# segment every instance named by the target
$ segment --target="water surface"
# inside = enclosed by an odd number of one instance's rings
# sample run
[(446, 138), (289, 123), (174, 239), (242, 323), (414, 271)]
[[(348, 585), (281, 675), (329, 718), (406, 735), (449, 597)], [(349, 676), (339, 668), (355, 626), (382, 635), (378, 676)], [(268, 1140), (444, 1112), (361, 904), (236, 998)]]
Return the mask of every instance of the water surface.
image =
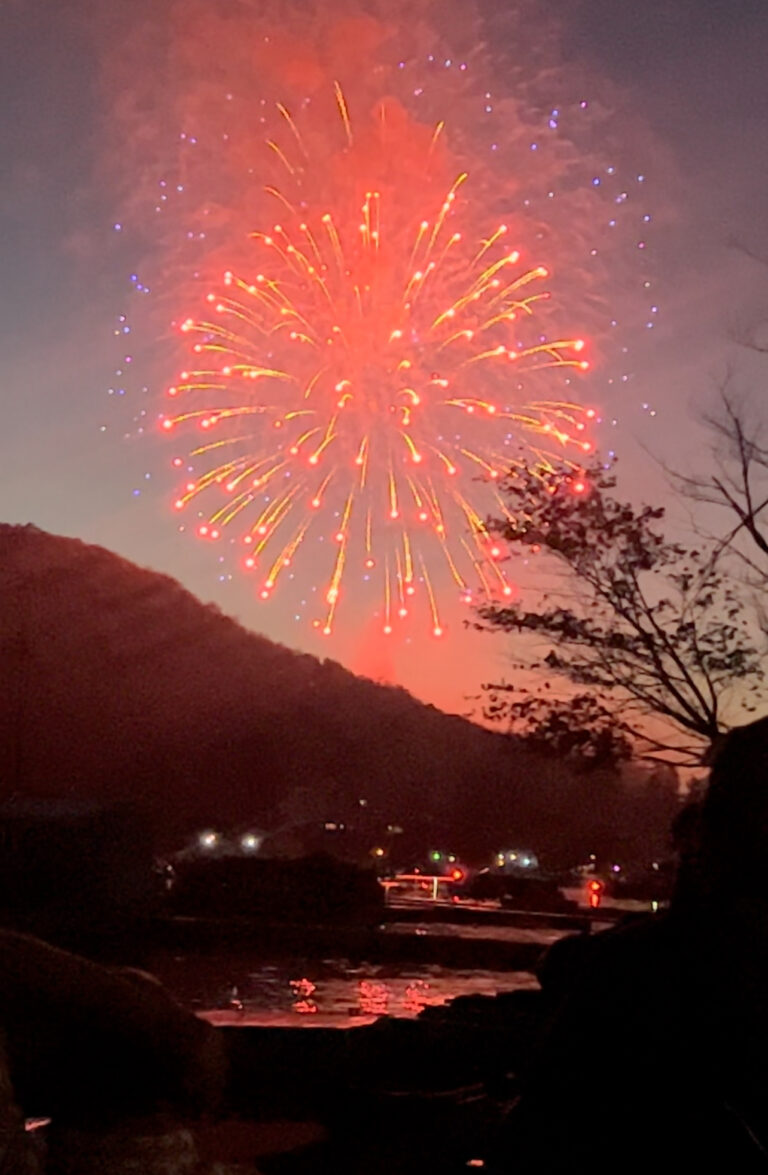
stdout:
[(279, 1026), (346, 1026), (371, 1022), (381, 1015), (414, 1018), (427, 1006), (444, 1005), (456, 996), (474, 994), (490, 995), (539, 986), (530, 971), (456, 970), (434, 965), (352, 963), (344, 958), (268, 960), (242, 953), (201, 956), (181, 955), (160, 956), (152, 961), (152, 969), (184, 1006), (216, 1024)]

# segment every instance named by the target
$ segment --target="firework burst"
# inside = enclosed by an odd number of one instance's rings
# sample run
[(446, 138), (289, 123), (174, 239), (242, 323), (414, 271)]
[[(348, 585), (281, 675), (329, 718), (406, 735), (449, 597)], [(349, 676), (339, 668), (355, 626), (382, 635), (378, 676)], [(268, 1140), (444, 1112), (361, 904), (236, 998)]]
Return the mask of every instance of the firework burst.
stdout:
[[(208, 507), (197, 533), (213, 541), (232, 525), (242, 529), (245, 567), (260, 576), (259, 596), (268, 600), (285, 570), (301, 558), (318, 567), (318, 551), (306, 546), (318, 534), (335, 547), (327, 569), (325, 616), (314, 622), (330, 635), (351, 567), (379, 580), (378, 607), (386, 634), (410, 612), (412, 598), (422, 587), (434, 635), (443, 632), (435, 583), (436, 560), (468, 602), (477, 583), (487, 595), (512, 591), (484, 517), (505, 507), (492, 484), (512, 467), (547, 468), (551, 457), (569, 456), (575, 466), (592, 447), (584, 432), (591, 413), (576, 404), (531, 397), (527, 385), (552, 369), (586, 369), (582, 339), (543, 334), (537, 314), (548, 301), (546, 267), (526, 267), (505, 223), (477, 241), (462, 230), (472, 208), (465, 196), (467, 174), (460, 174), (434, 207), (420, 207), (413, 193), (434, 188), (431, 163), (443, 126), (436, 126), (423, 160), (422, 182), (405, 191), (362, 188), (356, 208), (307, 213), (305, 195), (309, 154), (299, 127), (282, 107), (292, 143), (268, 143), (297, 193), (270, 187), (281, 221), (252, 234), (253, 259), (245, 270), (225, 273), (220, 290), (207, 294), (208, 315), (183, 322), (181, 331), (193, 338), (194, 367), (184, 371), (168, 393), (182, 404), (161, 422), (166, 431), (193, 424), (204, 435), (190, 454), (199, 472), (175, 500), (179, 510), (194, 502)], [(343, 92), (336, 86), (336, 99), (352, 173), (359, 172), (359, 152), (353, 152), (353, 129)]]
[[(134, 415), (130, 435), (142, 435), (161, 409), (161, 436), (173, 441), (178, 529), (221, 544), (212, 564), (222, 584), (242, 565), (261, 600), (275, 600), (274, 623), (310, 621), (321, 634), (339, 625), (359, 631), (364, 609), (387, 634), (409, 616), (439, 633), (457, 615), (454, 600), (514, 591), (510, 564), (487, 535), (485, 519), (504, 510), (494, 483), (513, 467), (544, 468), (555, 457), (581, 465), (595, 412), (574, 402), (589, 350), (591, 395), (607, 408), (614, 426), (630, 375), (627, 345), (637, 327), (652, 328), (657, 310), (647, 260), (646, 178), (628, 157), (626, 119), (603, 82), (598, 96), (560, 45), (558, 24), (536, 0), (505, 6), (499, 34), (470, 0), (339, 0), (331, 9), (319, 0), (237, 0), (226, 7), (185, 0), (162, 7), (136, 0), (144, 19), (131, 16), (104, 60), (110, 137), (104, 163), (121, 190), (114, 231), (134, 262), (115, 330), (120, 349), (110, 394)], [(153, 383), (167, 386), (174, 361), (166, 332), (169, 319), (184, 355), (167, 403), (159, 402)], [(145, 352), (125, 355), (126, 334)]]

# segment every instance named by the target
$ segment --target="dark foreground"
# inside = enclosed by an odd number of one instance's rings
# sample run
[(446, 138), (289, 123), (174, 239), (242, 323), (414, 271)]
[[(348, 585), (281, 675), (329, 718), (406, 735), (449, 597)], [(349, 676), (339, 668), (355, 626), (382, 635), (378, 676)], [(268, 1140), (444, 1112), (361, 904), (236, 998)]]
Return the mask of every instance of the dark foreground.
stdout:
[[(92, 1171), (209, 1175), (235, 1171), (387, 1173), (461, 1170), (480, 1155), (486, 1138), (514, 1091), (514, 1070), (530, 1046), (541, 1014), (540, 992), (520, 991), (501, 997), (462, 997), (447, 1008), (429, 1008), (412, 1021), (383, 1017), (372, 1024), (344, 1029), (310, 1028), (212, 1027), (185, 1012), (147, 975), (105, 968), (23, 936), (2, 933), (0, 979), (5, 1036), (0, 1094), (4, 1175), (42, 1171), (83, 1175)], [(14, 1126), (22, 1118), (51, 1120), (14, 1145)]]
[[(564, 937), (550, 948), (539, 969), (541, 989), (456, 999), (449, 1007), (425, 1009), (415, 1021), (382, 1018), (372, 1024), (342, 1030), (211, 1026), (180, 1008), (157, 982), (143, 973), (100, 966), (24, 936), (0, 933), (0, 996), (4, 1033), (0, 1067), (1, 1170), (12, 1175), (119, 1175), (222, 1175), (328, 1173), (359, 1175), (469, 1170), (565, 1172), (595, 1170), (704, 1170), (708, 1162), (734, 1172), (766, 1171), (764, 1079), (765, 997), (763, 957), (738, 922), (701, 918), (695, 909), (682, 909), (591, 936)], [(21, 1116), (51, 1119), (38, 1134), (41, 1155), (19, 1129)]]

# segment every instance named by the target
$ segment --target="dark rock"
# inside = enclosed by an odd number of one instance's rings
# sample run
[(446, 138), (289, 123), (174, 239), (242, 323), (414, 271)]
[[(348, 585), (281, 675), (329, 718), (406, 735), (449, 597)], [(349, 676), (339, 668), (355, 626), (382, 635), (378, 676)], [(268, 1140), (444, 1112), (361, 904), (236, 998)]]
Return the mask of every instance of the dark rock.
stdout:
[(17, 1101), (26, 1117), (54, 1117), (58, 1123), (87, 1124), (154, 1113), (163, 1108), (190, 1115), (214, 1107), (222, 1098), (226, 1082), (226, 1065), (222, 1043), (214, 1030), (179, 1007), (158, 983), (140, 975), (115, 972), (28, 937), (0, 931), (0, 1026), (5, 1036), (8, 1070)]

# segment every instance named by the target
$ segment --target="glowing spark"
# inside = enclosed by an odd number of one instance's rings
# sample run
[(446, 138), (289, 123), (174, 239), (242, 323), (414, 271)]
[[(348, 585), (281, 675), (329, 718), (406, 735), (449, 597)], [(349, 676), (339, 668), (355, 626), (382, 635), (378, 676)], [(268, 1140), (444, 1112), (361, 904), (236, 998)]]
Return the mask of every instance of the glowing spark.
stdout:
[[(296, 192), (267, 189), (280, 207), (280, 223), (252, 232), (253, 268), (229, 269), (206, 299), (207, 317), (184, 319), (179, 330), (191, 339), (194, 360), (167, 392), (179, 409), (161, 420), (164, 432), (195, 426), (221, 435), (193, 449), (196, 460), (209, 463), (175, 498), (175, 509), (199, 506), (217, 491), (225, 496), (197, 529), (208, 540), (246, 516), (249, 570), (264, 552), (269, 561), (259, 595), (268, 600), (288, 567), (299, 566), (311, 541), (324, 536), (335, 551), (323, 593), (328, 608), (317, 629), (330, 636), (354, 567), (377, 579), (384, 633), (409, 615), (411, 597), (426, 599), (432, 634), (443, 634), (433, 567), (445, 564), (462, 599), (471, 598), (470, 571), (488, 594), (512, 594), (500, 563), (504, 551), (491, 543), (483, 520), (500, 499), (487, 485), (511, 468), (546, 469), (549, 459), (573, 452), (570, 466), (578, 480), (579, 458), (593, 447), (583, 432), (596, 413), (567, 400), (538, 398), (517, 386), (586, 369), (584, 339), (547, 334), (538, 310), (549, 303), (544, 265), (523, 266), (504, 223), (479, 234), (464, 171), (436, 203), (414, 207), (420, 192), (380, 191), (356, 176), (348, 205), (313, 208), (304, 174), (314, 160), (297, 118), (279, 104), (286, 142), (266, 141)], [(346, 152), (360, 150), (342, 87), (333, 86)], [(426, 168), (444, 129), (439, 123), (423, 160)]]

